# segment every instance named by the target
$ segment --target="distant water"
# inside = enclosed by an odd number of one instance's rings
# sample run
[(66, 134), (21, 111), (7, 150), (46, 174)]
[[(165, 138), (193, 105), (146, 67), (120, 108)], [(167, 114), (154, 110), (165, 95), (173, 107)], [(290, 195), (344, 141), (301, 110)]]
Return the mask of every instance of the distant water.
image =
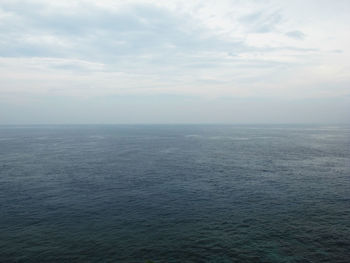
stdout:
[(145, 262), (150, 259), (156, 263), (165, 262), (350, 262), (350, 127), (302, 126), (182, 126), (178, 125), (122, 126), (0, 126), (0, 262)]

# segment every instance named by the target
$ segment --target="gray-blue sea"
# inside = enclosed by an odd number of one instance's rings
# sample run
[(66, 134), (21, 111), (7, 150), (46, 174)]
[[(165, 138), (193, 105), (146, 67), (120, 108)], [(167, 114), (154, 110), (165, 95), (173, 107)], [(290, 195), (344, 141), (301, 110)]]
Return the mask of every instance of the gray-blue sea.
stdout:
[(318, 125), (58, 125), (44, 126), (0, 126), (0, 262), (144, 262), (151, 260), (156, 263), (167, 262), (350, 262), (350, 127)]

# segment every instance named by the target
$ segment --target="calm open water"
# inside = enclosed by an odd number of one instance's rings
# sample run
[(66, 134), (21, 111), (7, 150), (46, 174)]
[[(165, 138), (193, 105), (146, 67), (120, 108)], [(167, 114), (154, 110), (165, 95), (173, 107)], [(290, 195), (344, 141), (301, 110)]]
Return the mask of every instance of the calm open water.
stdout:
[(159, 125), (115, 126), (101, 125), (92, 126), (0, 126), (0, 262), (145, 262), (150, 259), (156, 263), (165, 262), (350, 262), (350, 127), (302, 126), (261, 126)]

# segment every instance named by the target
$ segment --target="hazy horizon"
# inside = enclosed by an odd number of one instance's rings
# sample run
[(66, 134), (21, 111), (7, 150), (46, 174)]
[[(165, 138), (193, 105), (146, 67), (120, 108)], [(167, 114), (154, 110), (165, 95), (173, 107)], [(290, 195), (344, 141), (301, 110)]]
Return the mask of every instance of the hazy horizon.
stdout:
[(350, 73), (349, 1), (311, 0), (306, 3), (300, 0), (290, 1), (265, 0), (261, 1), (188, 1), (178, 0), (169, 2), (149, 0), (115, 1), (107, 0), (46, 1), (42, 0), (2, 0), (0, 6), (0, 125), (45, 124), (309, 124), (350, 124)]

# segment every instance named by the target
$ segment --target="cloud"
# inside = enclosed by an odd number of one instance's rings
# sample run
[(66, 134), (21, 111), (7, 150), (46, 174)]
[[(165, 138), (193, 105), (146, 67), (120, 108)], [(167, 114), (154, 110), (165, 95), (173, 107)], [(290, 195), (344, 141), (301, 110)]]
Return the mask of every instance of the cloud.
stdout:
[[(107, 9), (103, 6), (99, 6), (90, 2), (79, 2), (69, 13), (63, 9), (55, 10), (43, 2), (38, 2), (33, 6), (22, 6), (19, 1), (2, 6), (3, 13), (8, 13), (10, 18), (5, 19), (1, 29), (4, 33), (1, 38), (0, 47), (0, 56), (11, 57), (44, 57), (73, 58), (85, 60), (90, 60), (112, 64), (116, 61), (122, 63), (134, 57), (138, 62), (147, 60), (153, 65), (164, 61), (177, 62), (188, 55), (191, 61), (194, 56), (198, 59), (203, 59), (208, 63), (208, 55), (224, 53), (237, 55), (247, 52), (271, 52), (277, 48), (257, 48), (247, 44), (243, 38), (223, 38), (217, 35), (214, 30), (209, 29), (198, 23), (190, 15), (175, 13), (166, 8), (148, 4), (135, 4), (123, 5), (113, 9)], [(247, 23), (254, 32), (261, 33), (271, 32), (281, 20), (280, 13), (266, 14), (259, 12), (241, 18), (240, 21)], [(168, 59), (159, 59), (164, 57)]]
[[(34, 56), (38, 56), (38, 49), (42, 50), (42, 55), (69, 55), (73, 53), (92, 56), (90, 48), (99, 53), (108, 51), (110, 56), (148, 53), (150, 49), (161, 51), (172, 50), (174, 47), (190, 51), (219, 49), (230, 44), (205, 35), (202, 28), (191, 28), (192, 22), (190, 17), (176, 16), (167, 10), (156, 6), (140, 5), (133, 4), (112, 11), (93, 5), (84, 6), (80, 12), (76, 13), (57, 12), (48, 14), (42, 12), (43, 7), (33, 10), (11, 8), (5, 8), (5, 12), (17, 10), (14, 17), (20, 17), (7, 22), (13, 25), (10, 29), (4, 23), (1, 29), (7, 33), (3, 34), (2, 45), (7, 48), (1, 55), (12, 54), (18, 56), (22, 55), (26, 56), (30, 55), (32, 50)], [(11, 52), (10, 42), (14, 44)]]
[[(71, 96), (75, 98), (119, 96), (130, 96), (147, 98), (160, 96), (167, 101), (169, 97), (163, 95), (197, 98), (216, 98), (225, 97), (248, 98), (254, 97), (283, 99), (287, 95), (296, 99), (344, 96), (348, 93), (345, 88), (350, 82), (349, 69), (349, 37), (343, 24), (350, 19), (344, 14), (339, 21), (334, 17), (325, 22), (323, 15), (324, 10), (316, 11), (316, 2), (310, 1), (300, 12), (302, 5), (297, 1), (282, 2), (273, 0), (263, 1), (168, 1), (139, 0), (127, 1), (93, 0), (58, 1), (30, 0), (26, 1), (4, 0), (0, 2), (0, 97), (6, 93), (6, 102), (19, 96)], [(308, 11), (314, 17), (311, 21), (307, 15)]]
[(297, 31), (290, 31), (286, 33), (287, 36), (291, 38), (293, 38), (299, 40), (303, 40), (305, 38), (305, 34), (303, 32), (299, 31), (295, 30)]
[(247, 24), (248, 28), (249, 28), (250, 32), (261, 33), (266, 33), (275, 31), (277, 26), (282, 22), (282, 17), (280, 13), (278, 12), (271, 13), (267, 13), (267, 14), (262, 11), (258, 12), (256, 12), (248, 15), (242, 16), (239, 20), (243, 23)]

